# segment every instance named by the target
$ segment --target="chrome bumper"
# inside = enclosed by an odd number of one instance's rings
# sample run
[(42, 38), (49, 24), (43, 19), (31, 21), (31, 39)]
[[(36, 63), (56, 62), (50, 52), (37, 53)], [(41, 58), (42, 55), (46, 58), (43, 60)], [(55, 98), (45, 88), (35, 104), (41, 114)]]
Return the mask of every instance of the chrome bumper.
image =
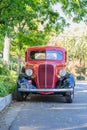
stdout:
[(23, 92), (33, 92), (31, 93), (38, 92), (36, 93), (41, 92), (73, 92), (73, 88), (69, 88), (57, 89), (45, 89), (33, 88), (35, 89), (29, 88), (18, 88), (18, 91)]

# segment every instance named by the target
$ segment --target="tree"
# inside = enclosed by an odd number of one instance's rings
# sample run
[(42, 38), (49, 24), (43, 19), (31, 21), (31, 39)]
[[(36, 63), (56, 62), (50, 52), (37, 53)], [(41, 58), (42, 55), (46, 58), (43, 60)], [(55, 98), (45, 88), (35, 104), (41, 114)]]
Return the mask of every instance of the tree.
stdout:
[(87, 28), (86, 24), (82, 23), (80, 24), (79, 24), (73, 27), (73, 26), (69, 28), (59, 35), (53, 38), (57, 40), (53, 43), (55, 43), (55, 45), (65, 47), (68, 53), (69, 62), (68, 63), (69, 70), (73, 72), (75, 74), (77, 74), (77, 71), (81, 77), (84, 73), (84, 75), (86, 74), (87, 62)]
[(73, 21), (77, 23), (81, 21), (83, 21), (87, 22), (87, 1), (85, 0), (72, 0), (74, 1), (70, 0), (72, 1), (68, 0), (59, 0), (59, 1), (62, 5), (62, 9), (66, 15), (67, 15), (71, 18), (72, 18)]
[(0, 51), (2, 54), (3, 46), (3, 41), (4, 43), (3, 39), (3, 36), (4, 35), (0, 34)]
[(8, 64), (9, 63), (9, 59), (10, 47), (10, 40), (6, 34), (4, 44), (3, 56), (3, 60), (4, 64)]
[(74, 1), (66, 0), (34, 0), (36, 1), (32, 0), (3, 0), (5, 1), (0, 1), (0, 27), (2, 32), (2, 28), (3, 29), (11, 31), (12, 29), (12, 27), (17, 26), (18, 23), (21, 22), (25, 25), (27, 24), (29, 28), (36, 27), (36, 25), (34, 25), (34, 21), (37, 17), (37, 23), (41, 22), (43, 25), (45, 22), (46, 27), (46, 31), (51, 29), (54, 30), (54, 27), (58, 32), (58, 30), (62, 30), (62, 29), (66, 23), (65, 19), (63, 18), (59, 12), (53, 10), (53, 5), (58, 4), (56, 3), (61, 3), (63, 12), (68, 16), (75, 22), (79, 22), (79, 21), (83, 20), (87, 21), (87, 9), (86, 4), (87, 6), (87, 1), (85, 0), (72, 0)]
[[(41, 22), (42, 24), (46, 22), (48, 19), (47, 25), (47, 29), (52, 28), (52, 26), (55, 27), (54, 25), (57, 21), (56, 20), (61, 16), (56, 12), (54, 12), (51, 5), (52, 5), (52, 1), (39, 0), (33, 1), (35, 0), (21, 0), (23, 1), (19, 0), (6, 0), (3, 2), (4, 1), (0, 1), (0, 24), (1, 29), (7, 30), (10, 31), (12, 30), (12, 27), (17, 26), (18, 23), (22, 22), (23, 25), (26, 25), (30, 28), (28, 29), (36, 28), (35, 21), (36, 17), (37, 19), (37, 23)], [(62, 22), (62, 19), (61, 20)]]
[(32, 30), (36, 31), (37, 29), (38, 31), (38, 27), (41, 23), (44, 27), (44, 32), (49, 34), (51, 32), (55, 32), (59, 33), (62, 31), (63, 31), (64, 26), (67, 25), (65, 18), (63, 16), (61, 17), (60, 13), (56, 11), (54, 11), (53, 6), (54, 5), (58, 3), (61, 3), (63, 12), (67, 15), (71, 17), (74, 22), (78, 22), (82, 20), (85, 20), (86, 22), (87, 18), (86, 20), (87, 9), (86, 4), (87, 6), (87, 1), (83, 0), (72, 0), (74, 1), (66, 0), (34, 0), (3, 0), (5, 1), (0, 0), (0, 33), (3, 33), (5, 37), (6, 32), (8, 35), (8, 37), (12, 37), (12, 32), (16, 31), (15, 30), (14, 27), (16, 27), (18, 28), (18, 32), (21, 32), (21, 28), (26, 28), (31, 31)]
[[(26, 28), (31, 31), (31, 30), (35, 30), (33, 32), (36, 30), (38, 30), (38, 27), (40, 23), (43, 24), (47, 22), (47, 24), (45, 24), (45, 32), (48, 32), (54, 28), (56, 27), (54, 26), (56, 22), (57, 18), (59, 14), (58, 13), (53, 11), (51, 5), (52, 2), (50, 1), (46, 2), (45, 0), (39, 0), (41, 1), (37, 0), (36, 1), (30, 0), (32, 1), (24, 0), (6, 0), (3, 2), (4, 1), (0, 1), (0, 32), (4, 34), (5, 36), (6, 32), (8, 34), (8, 38), (12, 37), (12, 32), (16, 30), (14, 28), (15, 26), (18, 30), (18, 33), (22, 31), (23, 28)], [(6, 42), (5, 41), (4, 48), (6, 48), (10, 45), (8, 44), (10, 43)], [(6, 53), (4, 53), (4, 57), (6, 57)], [(6, 58), (9, 59), (9, 58), (10, 57)], [(5, 50), (4, 52), (6, 52)], [(61, 20), (62, 22), (62, 19)]]
[(40, 31), (33, 31), (35, 30), (29, 31), (27, 29), (27, 33), (26, 31), (24, 32), (25, 31), (21, 32), (18, 32), (15, 36), (17, 37), (15, 38), (11, 41), (11, 52), (13, 55), (14, 53), (18, 60), (18, 72), (20, 72), (21, 67), (21, 63), (23, 60), (22, 56), (25, 54), (25, 51), (27, 47), (34, 46), (42, 45), (47, 43), (48, 37), (44, 32)]

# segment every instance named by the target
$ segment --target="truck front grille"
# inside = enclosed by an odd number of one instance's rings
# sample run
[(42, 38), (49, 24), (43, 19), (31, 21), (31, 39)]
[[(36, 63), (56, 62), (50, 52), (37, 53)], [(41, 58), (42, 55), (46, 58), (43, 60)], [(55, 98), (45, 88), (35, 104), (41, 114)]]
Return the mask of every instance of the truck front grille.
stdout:
[(39, 64), (38, 75), (38, 80), (39, 88), (52, 88), (53, 84), (54, 74), (54, 67), (52, 65), (48, 64), (41, 64), (40, 66)]

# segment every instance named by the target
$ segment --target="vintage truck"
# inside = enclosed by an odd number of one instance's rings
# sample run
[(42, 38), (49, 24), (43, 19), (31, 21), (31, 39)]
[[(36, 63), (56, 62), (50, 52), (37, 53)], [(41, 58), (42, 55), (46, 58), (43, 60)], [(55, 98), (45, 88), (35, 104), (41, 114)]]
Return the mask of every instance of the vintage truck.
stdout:
[(25, 100), (30, 93), (48, 95), (49, 93), (49, 96), (53, 94), (60, 94), (65, 97), (65, 101), (68, 103), (72, 103), (74, 98), (74, 90), (75, 82), (74, 75), (69, 72), (68, 73), (66, 69), (67, 57), (67, 52), (64, 48), (60, 47), (48, 46), (39, 46), (37, 47), (32, 47), (27, 49), (25, 55), (25, 65), (22, 67), (21, 72), (18, 77), (17, 82), (17, 99), (18, 101), (22, 101)]

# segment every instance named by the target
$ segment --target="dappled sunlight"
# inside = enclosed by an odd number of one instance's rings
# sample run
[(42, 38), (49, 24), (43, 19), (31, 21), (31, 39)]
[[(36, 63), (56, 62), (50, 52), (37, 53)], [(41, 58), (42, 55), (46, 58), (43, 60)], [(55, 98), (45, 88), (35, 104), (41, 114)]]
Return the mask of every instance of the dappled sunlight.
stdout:
[(77, 84), (76, 82), (75, 90), (75, 94), (86, 94), (87, 92), (87, 82), (78, 82)]
[[(70, 130), (83, 129), (87, 129), (87, 123), (79, 125), (69, 127), (65, 128), (67, 127), (63, 128), (54, 128), (54, 130)], [(45, 130), (46, 128), (46, 126), (23, 126), (19, 127), (19, 130), (41, 130), (41, 129)], [(50, 130), (52, 130), (51, 127)]]
[(87, 93), (87, 90), (80, 90), (78, 91), (76, 92), (78, 93)]
[(23, 126), (19, 127), (19, 130), (36, 130), (43, 129), (43, 126)]
[(55, 130), (74, 130), (79, 129), (77, 130), (82, 129), (86, 130), (87, 128), (87, 123), (84, 124), (75, 126), (64, 128), (59, 128)]
[(68, 104), (60, 106), (56, 107), (58, 106), (48, 108), (51, 110), (78, 110), (83, 109), (81, 110), (87, 109), (87, 103), (83, 103), (81, 104), (72, 104), (68, 105)]
[(77, 80), (76, 85), (82, 85), (80, 84), (87, 85), (87, 81), (78, 81)]
[[(41, 108), (44, 110), (86, 110), (87, 108), (87, 103), (77, 104), (68, 104), (70, 105), (66, 104), (62, 104), (62, 102), (59, 106), (58, 104), (58, 108), (56, 105), (52, 107), (51, 105), (48, 109), (48, 107), (43, 108), (42, 107), (44, 106), (40, 106), (39, 110), (40, 108), (41, 110)], [(20, 111), (28, 111), (32, 108), (26, 108), (25, 110), (25, 108)]]

